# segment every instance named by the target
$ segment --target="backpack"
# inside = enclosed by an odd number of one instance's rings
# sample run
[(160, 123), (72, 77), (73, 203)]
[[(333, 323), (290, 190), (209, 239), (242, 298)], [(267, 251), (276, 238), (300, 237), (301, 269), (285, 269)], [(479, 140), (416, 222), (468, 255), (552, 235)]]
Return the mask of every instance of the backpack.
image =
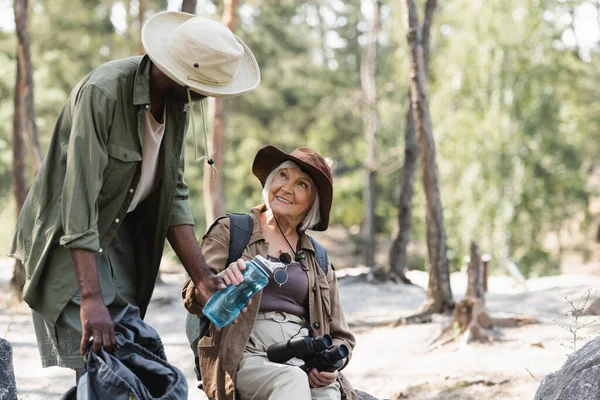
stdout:
[[(253, 229), (253, 221), (251, 216), (247, 214), (230, 213), (217, 219), (209, 229), (207, 235), (220, 219), (230, 217), (230, 238), (228, 258), (226, 266), (240, 258), (250, 239)], [(200, 340), (207, 332), (210, 322), (205, 316), (199, 316), (188, 313), (186, 319), (186, 334), (195, 357), (195, 366), (194, 371), (199, 382), (199, 388), (202, 389), (201, 377), (199, 363), (199, 358), (197, 352), (197, 345)], [(322, 271), (327, 275), (328, 269), (328, 256), (325, 248), (318, 243), (314, 238), (307, 236), (314, 248), (317, 261)]]
[(116, 400), (179, 400), (188, 398), (188, 387), (186, 378), (181, 371), (167, 361), (162, 342), (157, 332), (141, 319), (139, 309), (132, 305), (128, 305), (114, 318), (116, 345), (115, 349), (111, 354), (103, 349), (97, 354), (92, 351), (92, 345), (88, 346), (85, 358), (85, 364), (81, 371), (81, 375), (75, 387), (71, 388), (60, 400), (103, 400), (107, 399)]

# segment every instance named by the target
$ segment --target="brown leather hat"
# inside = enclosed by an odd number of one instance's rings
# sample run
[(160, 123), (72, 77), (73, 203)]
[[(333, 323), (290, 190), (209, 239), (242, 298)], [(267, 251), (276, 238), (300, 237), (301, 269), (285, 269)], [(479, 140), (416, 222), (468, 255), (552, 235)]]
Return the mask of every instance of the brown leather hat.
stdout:
[(259, 179), (263, 187), (270, 173), (279, 165), (285, 161), (290, 160), (297, 164), (303, 172), (307, 173), (313, 180), (317, 188), (320, 199), (320, 220), (318, 224), (310, 229), (318, 231), (325, 231), (328, 227), (330, 213), (333, 195), (333, 188), (332, 184), (333, 180), (332, 173), (324, 158), (312, 149), (305, 147), (298, 148), (288, 154), (274, 146), (266, 146), (259, 150), (256, 155), (253, 163), (252, 170), (253, 174)]

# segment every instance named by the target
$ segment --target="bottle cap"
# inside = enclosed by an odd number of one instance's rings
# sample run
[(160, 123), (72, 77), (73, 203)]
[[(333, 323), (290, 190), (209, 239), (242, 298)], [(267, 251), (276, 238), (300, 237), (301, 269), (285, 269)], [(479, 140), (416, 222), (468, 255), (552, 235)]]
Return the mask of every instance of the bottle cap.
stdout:
[(256, 263), (268, 276), (272, 275), (273, 271), (277, 268), (279, 267), (283, 268), (284, 266), (282, 263), (270, 261), (263, 257), (259, 255), (258, 255), (254, 257), (252, 261)]

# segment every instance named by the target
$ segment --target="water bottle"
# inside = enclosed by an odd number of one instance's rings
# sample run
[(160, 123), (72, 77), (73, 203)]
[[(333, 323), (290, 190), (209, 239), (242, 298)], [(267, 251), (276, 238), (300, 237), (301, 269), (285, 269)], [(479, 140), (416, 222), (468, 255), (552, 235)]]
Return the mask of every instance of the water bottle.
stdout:
[(270, 261), (259, 255), (246, 262), (246, 270), (240, 271), (244, 277), (244, 281), (237, 285), (231, 284), (224, 290), (218, 291), (210, 297), (203, 309), (204, 315), (216, 326), (221, 329), (231, 323), (239, 314), (250, 298), (267, 285), (270, 277), (274, 269), (282, 265)]

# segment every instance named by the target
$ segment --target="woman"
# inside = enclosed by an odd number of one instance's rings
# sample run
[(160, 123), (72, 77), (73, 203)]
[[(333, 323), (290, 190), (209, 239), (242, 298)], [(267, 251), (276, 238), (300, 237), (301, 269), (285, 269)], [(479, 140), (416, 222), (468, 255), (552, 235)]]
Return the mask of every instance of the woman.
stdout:
[[(348, 381), (338, 372), (320, 372), (315, 369), (304, 372), (295, 358), (286, 364), (278, 364), (267, 361), (266, 350), (270, 345), (296, 337), (308, 336), (310, 327), (314, 337), (326, 334), (332, 335), (334, 345), (344, 344), (352, 350), (356, 340), (350, 332), (340, 305), (335, 272), (331, 264), (327, 267), (327, 276), (319, 265), (311, 242), (305, 234), (306, 229), (327, 230), (333, 192), (331, 171), (322, 157), (310, 148), (299, 148), (288, 154), (271, 145), (261, 149), (255, 157), (252, 170), (263, 186), (263, 205), (252, 209), (253, 232), (240, 260), (227, 266), (230, 231), (230, 218), (222, 218), (216, 221), (203, 238), (202, 250), (208, 264), (229, 284), (239, 284), (243, 279), (241, 272), (245, 267), (243, 260), (249, 260), (257, 255), (288, 263), (283, 279), (279, 276), (276, 282), (272, 276), (267, 287), (255, 296), (245, 312), (240, 314), (236, 322), (219, 331), (211, 324), (208, 332), (197, 345), (205, 394), (212, 400), (231, 399), (355, 399), (356, 395)], [(184, 303), (189, 312), (200, 315), (203, 306), (197, 303), (196, 289), (189, 280), (183, 287)], [(348, 356), (343, 366), (350, 360)]]

